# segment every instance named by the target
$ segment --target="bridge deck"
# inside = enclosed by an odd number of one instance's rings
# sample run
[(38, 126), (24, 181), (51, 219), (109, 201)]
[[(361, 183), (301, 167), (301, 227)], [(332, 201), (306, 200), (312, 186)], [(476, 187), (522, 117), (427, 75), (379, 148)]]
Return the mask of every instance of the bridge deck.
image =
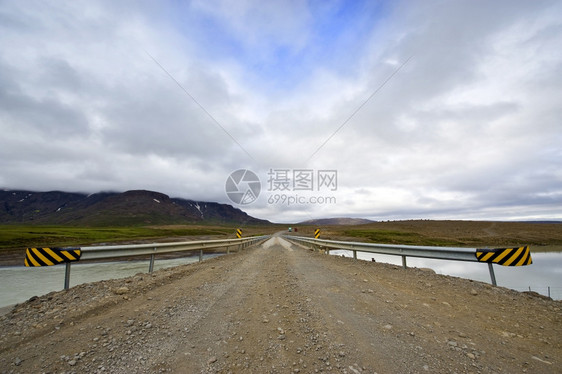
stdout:
[(140, 373), (173, 372), (177, 373), (220, 372), (286, 373), (291, 372), (391, 373), (446, 372), (512, 372), (553, 373), (561, 367), (562, 303), (530, 296), (476, 282), (437, 275), (420, 270), (323, 255), (295, 246), (275, 236), (261, 246), (201, 263), (132, 278), (80, 286), (20, 305), (1, 319), (0, 372), (81, 372)]

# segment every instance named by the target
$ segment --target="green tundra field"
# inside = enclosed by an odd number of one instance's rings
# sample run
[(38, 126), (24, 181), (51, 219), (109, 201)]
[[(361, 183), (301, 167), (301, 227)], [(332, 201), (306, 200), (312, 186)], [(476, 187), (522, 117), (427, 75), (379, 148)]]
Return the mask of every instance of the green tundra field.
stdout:
[(533, 252), (556, 251), (562, 251), (562, 223), (495, 222), (485, 221), (444, 221), (413, 220), (409, 221), (400, 221), (378, 222), (356, 226), (329, 226), (322, 229), (322, 237), (326, 239), (334, 239), (394, 244), (467, 247), (505, 247), (530, 245)]
[[(77, 246), (90, 244), (111, 243), (144, 240), (156, 240), (200, 237), (217, 238), (234, 238), (236, 227), (216, 226), (187, 226), (181, 225), (141, 227), (81, 227), (59, 226), (26, 226), (0, 225), (0, 249), (14, 249), (30, 247), (67, 246)], [(244, 228), (245, 235), (253, 235), (274, 231), (275, 228)]]

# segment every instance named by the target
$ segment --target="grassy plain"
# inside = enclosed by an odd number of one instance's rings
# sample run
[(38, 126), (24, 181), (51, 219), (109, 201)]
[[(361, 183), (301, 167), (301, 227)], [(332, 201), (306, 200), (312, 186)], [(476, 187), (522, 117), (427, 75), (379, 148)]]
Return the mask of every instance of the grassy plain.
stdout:
[[(0, 225), (0, 249), (14, 249), (30, 247), (67, 246), (81, 246), (90, 244), (127, 242), (128, 241), (174, 239), (189, 237), (220, 238), (235, 238), (235, 227), (222, 226), (186, 225), (158, 226), (143, 227), (139, 226), (127, 227), (82, 227), (60, 226), (30, 226)], [(260, 234), (262, 232), (272, 232), (270, 228), (243, 228), (244, 236)]]
[[(321, 238), (325, 239), (357, 241), (390, 244), (466, 247), (505, 247), (531, 245), (531, 249), (536, 252), (549, 251), (562, 251), (562, 223), (497, 222), (493, 221), (446, 221), (413, 220), (409, 221), (390, 221), (351, 226), (321, 226)], [(299, 227), (299, 232), (306, 236), (311, 236), (315, 227), (309, 226)]]

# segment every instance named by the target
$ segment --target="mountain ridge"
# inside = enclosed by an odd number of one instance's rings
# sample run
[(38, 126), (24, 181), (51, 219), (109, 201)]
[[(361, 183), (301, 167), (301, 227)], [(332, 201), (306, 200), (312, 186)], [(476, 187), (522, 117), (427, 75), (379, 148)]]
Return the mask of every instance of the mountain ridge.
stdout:
[(22, 190), (5, 190), (0, 190), (0, 224), (82, 225), (89, 226), (121, 226), (208, 223), (270, 224), (269, 221), (252, 217), (241, 210), (230, 205), (213, 202), (208, 202), (179, 198), (171, 198), (167, 195), (159, 192), (144, 190), (133, 190), (122, 192), (101, 192), (92, 194), (58, 191), (41, 192)]
[(333, 218), (324, 218), (307, 220), (307, 221), (300, 222), (297, 224), (304, 225), (339, 225), (343, 226), (350, 225), (358, 225), (371, 223), (376, 222), (371, 220), (360, 218), (338, 217)]

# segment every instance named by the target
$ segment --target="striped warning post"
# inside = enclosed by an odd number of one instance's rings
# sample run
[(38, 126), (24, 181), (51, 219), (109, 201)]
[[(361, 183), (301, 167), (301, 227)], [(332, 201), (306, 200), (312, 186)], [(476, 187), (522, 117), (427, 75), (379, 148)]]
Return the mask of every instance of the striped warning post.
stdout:
[(495, 263), (505, 266), (523, 266), (532, 264), (532, 260), (529, 245), (517, 248), (509, 248), (487, 249), (477, 249), (476, 253), (476, 257), (480, 262)]
[(241, 229), (237, 229), (236, 232), (236, 236), (237, 238), (241, 238), (242, 236), (242, 231)]
[(315, 229), (314, 236), (315, 239), (318, 239), (320, 236), (320, 229)]
[(81, 258), (81, 252), (80, 248), (26, 248), (25, 266), (27, 267), (50, 266), (62, 263), (77, 261)]

